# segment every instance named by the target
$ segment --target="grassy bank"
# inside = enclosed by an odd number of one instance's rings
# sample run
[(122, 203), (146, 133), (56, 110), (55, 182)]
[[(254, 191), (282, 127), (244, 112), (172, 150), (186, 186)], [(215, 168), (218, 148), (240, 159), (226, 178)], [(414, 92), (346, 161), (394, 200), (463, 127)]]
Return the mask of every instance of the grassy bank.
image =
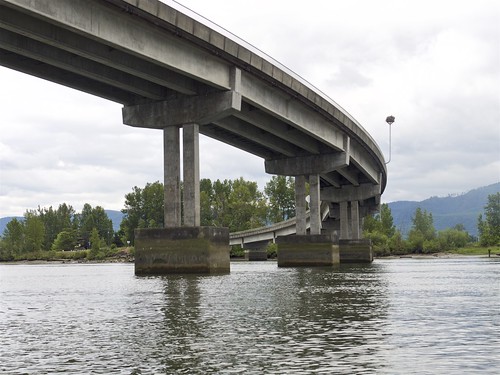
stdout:
[(466, 247), (448, 251), (450, 253), (458, 254), (463, 255), (488, 255), (488, 250), (490, 250), (492, 256), (498, 254), (500, 254), (500, 246), (490, 246), (486, 247), (474, 246), (466, 246)]
[(100, 261), (103, 262), (131, 262), (134, 258), (134, 251), (133, 247), (123, 247), (119, 248), (103, 248), (96, 254), (92, 254), (90, 250), (60, 251), (41, 251), (17, 254), (6, 259), (0, 259), (0, 262), (36, 261), (51, 261), (74, 262)]

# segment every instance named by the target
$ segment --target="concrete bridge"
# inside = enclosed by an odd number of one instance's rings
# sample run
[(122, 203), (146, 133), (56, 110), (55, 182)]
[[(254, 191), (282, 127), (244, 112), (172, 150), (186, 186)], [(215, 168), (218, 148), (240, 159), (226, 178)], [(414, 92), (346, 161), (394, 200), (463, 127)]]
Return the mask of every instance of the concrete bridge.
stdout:
[[(343, 242), (359, 243), (362, 218), (377, 209), (386, 184), (387, 174), (383, 155), (372, 138), (357, 121), (333, 101), (282, 66), (214, 26), (200, 22), (181, 11), (154, 0), (0, 0), (0, 64), (4, 66), (123, 104), (123, 124), (161, 130), (164, 142), (165, 228), (160, 230), (141, 230), (136, 233), (136, 273), (191, 272), (229, 272), (228, 231), (223, 228), (200, 227), (199, 174), (200, 159), (198, 141), (200, 133), (262, 157), (267, 174), (295, 176), (296, 206), (295, 236), (278, 237), (279, 265), (321, 265), (339, 262), (338, 244), (333, 240), (335, 233)], [(306, 227), (306, 181), (310, 187), (309, 223)], [(184, 201), (181, 209), (180, 183), (181, 161), (183, 165)], [(183, 133), (183, 156), (180, 152), (180, 129)], [(322, 215), (321, 203), (328, 206), (328, 215)], [(185, 216), (181, 227), (181, 212)]]

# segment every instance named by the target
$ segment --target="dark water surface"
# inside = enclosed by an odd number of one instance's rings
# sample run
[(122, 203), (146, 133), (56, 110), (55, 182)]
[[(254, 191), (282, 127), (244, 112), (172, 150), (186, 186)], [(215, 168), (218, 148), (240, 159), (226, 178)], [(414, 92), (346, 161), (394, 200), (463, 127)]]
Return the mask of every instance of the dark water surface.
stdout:
[(70, 265), (0, 265), (0, 374), (7, 374), (170, 374), (174, 373), (199, 374), (213, 373), (234, 374), (500, 374), (500, 259), (470, 257), (446, 259), (409, 259), (377, 260), (371, 265), (343, 265), (333, 269), (301, 268), (278, 268), (275, 262), (232, 263), (230, 275), (208, 276), (134, 277), (132, 264)]

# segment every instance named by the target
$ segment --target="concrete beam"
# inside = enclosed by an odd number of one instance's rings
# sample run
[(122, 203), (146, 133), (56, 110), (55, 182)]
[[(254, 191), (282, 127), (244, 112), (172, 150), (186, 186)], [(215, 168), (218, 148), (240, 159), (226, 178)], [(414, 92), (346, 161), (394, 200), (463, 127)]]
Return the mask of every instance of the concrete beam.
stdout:
[(258, 80), (253, 77), (248, 73), (242, 71), (242, 83), (241, 92), (246, 101), (259, 108), (271, 114), (275, 117), (286, 123), (299, 129), (320, 142), (338, 151), (343, 151), (344, 147), (344, 134), (324, 117), (310, 107), (299, 101), (275, 87), (268, 85), (264, 81)]
[(295, 192), (296, 214), (296, 235), (306, 235), (306, 196), (305, 175), (300, 176), (296, 176), (295, 181)]
[(292, 176), (327, 173), (344, 167), (349, 165), (349, 154), (345, 152), (340, 152), (333, 154), (323, 154), (280, 159), (268, 160), (265, 161), (265, 167), (266, 173), (280, 175), (287, 175)]
[(349, 168), (349, 166), (345, 167), (336, 171), (354, 186), (358, 186), (360, 185), (359, 180), (359, 175), (357, 171), (352, 168)]
[(136, 99), (136, 95), (128, 92), (108, 85), (101, 82), (97, 82), (88, 78), (79, 75), (44, 63), (37, 60), (15, 54), (11, 52), (7, 52), (0, 49), (0, 65), (43, 79), (56, 83), (109, 100), (119, 103), (133, 103)]
[(184, 39), (176, 37), (173, 33), (167, 33), (154, 23), (139, 19), (116, 7), (112, 7), (102, 1), (86, 0), (58, 1), (56, 7), (53, 0), (39, 0), (35, 1), (17, 0), (9, 0), (10, 4), (37, 14), (41, 18), (49, 19), (51, 24), (63, 24), (67, 28), (89, 36), (96, 40), (105, 40), (107, 45), (143, 58), (178, 72), (182, 72), (191, 77), (199, 77), (199, 80), (221, 89), (229, 89), (230, 82), (229, 71), (229, 64), (205, 49), (194, 48)]
[(315, 174), (309, 176), (310, 196), (310, 235), (317, 235), (321, 234), (321, 215), (320, 208), (321, 204), (320, 197), (320, 186), (319, 175)]
[(308, 137), (305, 137), (300, 131), (262, 111), (257, 109), (250, 110), (247, 105), (243, 102), (241, 111), (235, 114), (235, 116), (254, 126), (271, 133), (303, 149), (308, 152), (315, 154), (319, 154), (321, 150), (318, 141)]
[(348, 205), (348, 201), (344, 201), (339, 203), (340, 209), (339, 215), (340, 213), (340, 239), (348, 239), (349, 237), (349, 222)]
[(195, 227), (200, 226), (200, 171), (199, 148), (199, 124), (185, 124), (183, 127), (183, 159), (184, 207), (184, 226)]
[(265, 159), (270, 158), (275, 158), (278, 154), (273, 150), (248, 139), (231, 132), (212, 123), (200, 127), (200, 133), (208, 137), (215, 139), (249, 153)]
[(250, 126), (239, 118), (233, 117), (228, 117), (215, 122), (213, 123), (221, 128), (225, 129), (247, 139), (257, 141), (258, 143), (285, 155), (290, 156), (296, 155), (301, 150), (292, 144), (291, 144), (271, 133), (266, 132), (258, 128)]
[(337, 172), (333, 171), (325, 174), (322, 174), (321, 177), (323, 179), (328, 183), (333, 186), (339, 188), (341, 187), (339, 174)]
[[(188, 95), (197, 94), (199, 84), (192, 79), (158, 65), (125, 52), (117, 48), (111, 48), (107, 45), (90, 39), (57, 26), (15, 11), (9, 8), (0, 6), (0, 24), (7, 29), (17, 32), (30, 38), (89, 59), (112, 67)], [(62, 2), (66, 5), (71, 2)]]
[(207, 95), (190, 97), (167, 101), (153, 102), (144, 104), (122, 107), (123, 123), (131, 126), (157, 129), (169, 126), (181, 126), (187, 123), (196, 123), (201, 125), (213, 122), (219, 120), (240, 110), (241, 106), (241, 95), (234, 91), (227, 91), (212, 93)]
[(181, 205), (180, 182), (180, 145), (179, 128), (175, 127), (168, 127), (164, 129), (164, 224), (165, 228), (181, 227)]
[(380, 196), (381, 192), (381, 186), (369, 183), (365, 184), (360, 184), (359, 186), (343, 185), (340, 189), (332, 187), (326, 187), (321, 190), (321, 200), (325, 201), (338, 203), (348, 201), (362, 201), (371, 198), (375, 197)]
[(168, 94), (168, 90), (164, 87), (122, 71), (112, 68), (100, 63), (76, 55), (40, 42), (3, 30), (0, 34), (0, 48), (19, 54), (67, 71), (122, 89), (147, 98), (158, 100), (165, 98)]
[(381, 182), (380, 170), (375, 166), (373, 162), (373, 158), (369, 156), (365, 149), (356, 141), (352, 139), (351, 148), (351, 160), (352, 164), (358, 168), (372, 183), (376, 184), (380, 184)]
[(352, 201), (350, 202), (351, 210), (351, 239), (356, 239), (354, 240), (360, 239), (360, 229), (359, 210), (359, 206), (358, 201)]

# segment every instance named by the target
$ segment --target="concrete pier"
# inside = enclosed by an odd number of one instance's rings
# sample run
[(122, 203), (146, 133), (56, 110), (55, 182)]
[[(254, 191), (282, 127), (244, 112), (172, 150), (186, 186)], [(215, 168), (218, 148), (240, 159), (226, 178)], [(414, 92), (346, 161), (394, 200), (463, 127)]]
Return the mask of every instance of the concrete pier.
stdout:
[(278, 237), (276, 241), (278, 245), (278, 267), (316, 266), (331, 266), (340, 263), (339, 250), (339, 246), (333, 243), (331, 236), (327, 235), (293, 235), (289, 236)]
[(229, 248), (229, 230), (225, 228), (205, 227), (179, 227), (175, 228), (141, 229), (135, 230), (135, 275), (157, 275), (181, 273), (202, 273), (206, 274), (229, 273), (230, 269)]
[(365, 239), (339, 239), (340, 257), (340, 263), (369, 263), (373, 261), (373, 254), (371, 240)]
[(250, 261), (267, 261), (267, 252), (265, 248), (263, 249), (245, 249), (244, 252), (245, 256), (245, 260)]

